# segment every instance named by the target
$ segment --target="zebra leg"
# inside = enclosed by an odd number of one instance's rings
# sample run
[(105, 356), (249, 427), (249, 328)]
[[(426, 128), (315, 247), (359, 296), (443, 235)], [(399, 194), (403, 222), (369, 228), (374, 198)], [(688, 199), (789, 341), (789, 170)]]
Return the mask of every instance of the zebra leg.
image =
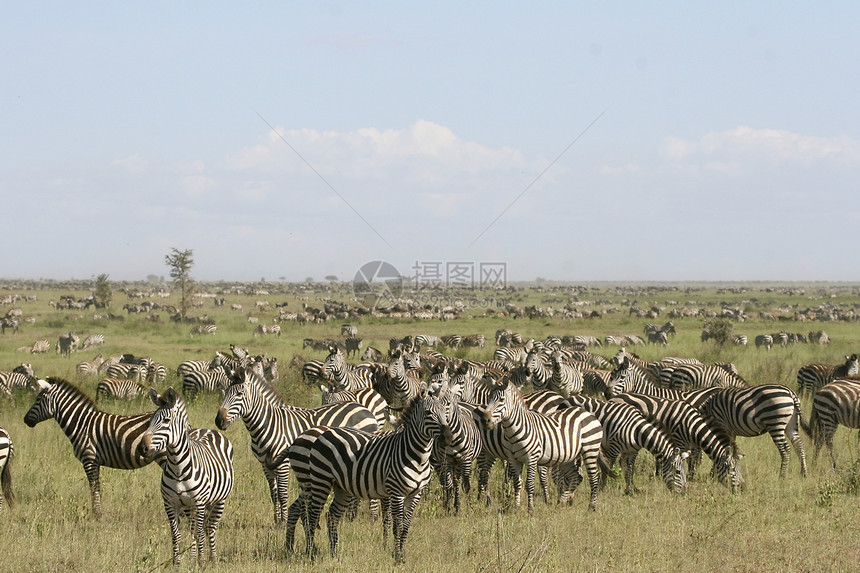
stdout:
[(480, 501), (485, 498), (486, 505), (489, 506), (491, 502), (491, 497), (488, 488), (490, 471), (495, 462), (495, 458), (483, 453), (478, 458), (479, 475), (478, 476), (478, 490), (477, 499)]
[(179, 514), (177, 509), (171, 501), (165, 499), (164, 502), (165, 509), (169, 521), (171, 532), (173, 555), (173, 562), (174, 566), (179, 566), (181, 559), (180, 553), (181, 537), (181, 532), (179, 520)]
[(700, 448), (695, 448), (691, 453), (687, 460), (687, 464), (688, 468), (687, 473), (687, 478), (689, 482), (695, 478), (695, 473), (697, 466), (702, 462), (703, 453)]
[(399, 532), (399, 536), (396, 542), (395, 551), (395, 563), (405, 563), (405, 544), (414, 510), (421, 496), (420, 491), (407, 497), (403, 503), (403, 514)]
[(550, 503), (549, 498), (548, 472), (548, 468), (545, 466), (541, 466), (537, 468), (537, 473), (538, 479), (540, 483), (544, 501), (547, 505)]
[(395, 562), (400, 563), (399, 559), (402, 552), (402, 540), (401, 535), (404, 525), (404, 510), (405, 498), (400, 495), (392, 495), (390, 498), (390, 507), (393, 525), (394, 551)]
[(285, 550), (291, 554), (294, 550), (294, 542), (296, 525), (301, 518), (303, 527), (307, 533), (308, 522), (306, 498), (304, 492), (300, 492), (295, 501), (289, 506), (286, 523)]
[(359, 505), (362, 499), (356, 497), (350, 500), (347, 507), (346, 514), (347, 518), (350, 522), (355, 520), (356, 516), (357, 517)]
[(590, 487), (590, 500), (588, 508), (593, 511), (596, 509), (596, 503), (598, 490), (599, 474), (598, 462), (599, 448), (597, 448), (593, 451), (584, 452), (582, 456), (587, 474)]
[[(622, 458), (622, 463), (624, 470), (625, 486), (625, 495), (632, 495), (635, 491), (633, 476), (634, 478), (635, 462), (637, 457), (637, 453), (633, 453), (631, 454), (625, 454)], [(658, 475), (662, 474), (662, 467), (661, 460), (657, 459), (657, 464), (659, 472)]]
[(289, 480), (290, 467), (289, 463), (285, 461), (274, 470), (276, 482), (276, 499), (274, 500), (275, 520), (275, 524), (283, 524), (285, 519), (288, 506), (289, 492), (288, 488)]
[(305, 531), (306, 541), (306, 554), (312, 558), (316, 558), (317, 553), (314, 540), (316, 530), (319, 526), (319, 522), (322, 511), (331, 490), (327, 487), (319, 487), (308, 493), (309, 499), (306, 500), (308, 517)]
[(773, 441), (779, 451), (781, 458), (781, 463), (779, 475), (780, 479), (786, 477), (790, 461), (790, 455), (791, 449), (785, 437), (785, 428), (778, 430), (772, 430), (770, 433)]
[(278, 478), (275, 470), (269, 468), (263, 463), (263, 469), (266, 481), (269, 487), (270, 495), (274, 510), (274, 523), (279, 524), (282, 519), (282, 510), (279, 506), (280, 495), (279, 497)]
[(527, 497), (527, 508), (530, 518), (533, 514), (534, 510), (535, 479), (538, 472), (537, 463), (530, 460), (526, 468), (526, 480), (525, 485)]
[(225, 505), (225, 501), (222, 500), (213, 504), (209, 510), (205, 524), (206, 528), (206, 533), (208, 538), (210, 557), (211, 562), (215, 562), (217, 556), (215, 535), (217, 531), (220, 520), (223, 515)]
[(97, 518), (101, 518), (102, 512), (100, 494), (100, 465), (91, 460), (87, 460), (83, 462), (82, 461), (87, 478), (91, 495), (92, 507), (94, 514)]
[[(836, 470), (836, 461), (833, 444), (833, 440), (835, 432), (835, 428), (823, 428), (819, 431), (819, 435), (823, 437), (823, 441), (828, 450), (831, 462), (832, 468)], [(816, 447), (820, 450), (820, 441)], [(817, 449), (816, 451), (816, 457), (817, 455)]]
[(801, 466), (801, 477), (807, 477), (807, 465), (804, 447), (799, 434), (795, 425), (790, 432), (787, 430), (787, 436), (790, 440), (799, 458)]
[(383, 547), (387, 548), (388, 533), (392, 528), (392, 524), (391, 503), (390, 498), (381, 498), (381, 503), (383, 515)]
[(368, 503), (371, 522), (376, 522), (379, 518), (380, 507), (380, 503), (379, 499), (369, 499)]
[(350, 504), (353, 498), (342, 490), (336, 491), (327, 515), (327, 525), (329, 540), (330, 553), (332, 557), (336, 556), (338, 540), (338, 529), (340, 521)]

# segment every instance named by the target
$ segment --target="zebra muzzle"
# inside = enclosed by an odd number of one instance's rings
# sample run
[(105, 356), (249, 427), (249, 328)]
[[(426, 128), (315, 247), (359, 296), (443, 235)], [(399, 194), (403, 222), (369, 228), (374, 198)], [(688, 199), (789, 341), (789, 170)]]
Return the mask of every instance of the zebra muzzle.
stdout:
[(226, 430), (230, 426), (230, 422), (228, 419), (228, 414), (226, 409), (221, 408), (216, 416), (215, 421), (217, 427), (221, 430)]

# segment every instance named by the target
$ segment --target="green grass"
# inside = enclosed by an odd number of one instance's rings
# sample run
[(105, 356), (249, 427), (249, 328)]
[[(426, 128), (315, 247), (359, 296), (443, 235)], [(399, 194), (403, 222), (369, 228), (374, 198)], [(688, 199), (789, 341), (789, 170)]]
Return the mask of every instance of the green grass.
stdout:
[[(769, 437), (740, 439), (747, 489), (735, 495), (706, 477), (709, 463), (685, 496), (672, 495), (653, 475), (653, 459), (643, 453), (638, 461), (635, 496), (624, 496), (622, 479), (614, 480), (599, 494), (597, 512), (587, 512), (587, 493), (581, 485), (572, 507), (558, 508), (537, 501), (535, 515), (529, 519), (524, 509), (501, 511), (498, 502), (487, 508), (470, 496), (459, 516), (443, 513), (436, 480), (416, 511), (406, 548), (407, 563), (398, 571), (544, 571), (548, 570), (617, 571), (855, 571), (858, 491), (857, 433), (843, 428), (835, 434), (840, 471), (829, 471), (826, 453), (812, 466), (812, 449), (805, 435), (811, 475), (803, 480), (794, 455), (786, 480), (778, 480), (779, 456)], [(33, 398), (23, 393), (14, 404), (0, 401), (0, 423), (14, 437), (16, 456), (12, 469), (18, 504), (2, 510), (4, 533), (0, 538), (0, 571), (135, 571), (170, 570), (171, 541), (159, 490), (160, 469), (154, 465), (137, 471), (102, 469), (103, 519), (93, 520), (85, 477), (69, 443), (53, 420), (28, 429), (22, 420)], [(648, 360), (666, 355), (698, 357), (704, 361), (731, 360), (750, 383), (782, 383), (794, 389), (797, 369), (808, 362), (838, 362), (860, 346), (860, 330), (852, 323), (762, 322), (756, 313), (797, 304), (799, 309), (827, 302), (856, 304), (854, 287), (813, 285), (802, 295), (765, 291), (750, 286), (745, 293), (718, 292), (715, 284), (701, 290), (650, 289), (635, 293), (604, 286), (578, 298), (606, 301), (586, 308), (619, 309), (598, 319), (567, 321), (556, 319), (529, 320), (482, 316), (483, 310), (471, 311), (472, 317), (450, 322), (372, 319), (354, 321), (365, 341), (385, 350), (389, 337), (413, 334), (485, 333), (489, 341), (502, 326), (538, 339), (547, 335), (631, 333), (640, 335), (646, 320), (630, 318), (625, 309), (634, 298), (641, 307), (694, 300), (702, 307), (719, 310), (719, 302), (747, 308), (755, 320), (734, 325), (734, 331), (750, 336), (785, 329), (802, 332), (824, 328), (834, 341), (829, 347), (801, 345), (768, 352), (700, 343), (701, 319), (675, 319), (678, 334), (667, 348), (640, 346), (634, 350)], [(306, 326), (284, 323), (281, 337), (254, 337), (247, 317), (256, 299), (289, 300), (291, 309), (301, 305), (292, 293), (263, 296), (226, 295), (227, 308), (207, 304), (192, 313), (213, 316), (219, 327), (215, 336), (188, 338), (189, 325), (151, 323), (134, 314), (122, 323), (93, 321), (94, 310), (78, 313), (52, 310), (47, 301), (62, 294), (86, 295), (86, 292), (36, 291), (38, 302), (17, 304), (36, 324), (23, 323), (19, 334), (0, 336), (0, 368), (8, 370), (23, 361), (32, 362), (38, 375), (74, 379), (74, 365), (101, 352), (106, 356), (126, 352), (151, 356), (173, 371), (181, 360), (209, 357), (233, 343), (278, 358), (281, 368), (280, 387), (290, 402), (304, 407), (318, 404), (319, 392), (302, 384), (287, 364), (294, 354), (321, 359), (324, 353), (301, 349), (302, 338), (338, 337), (341, 321)], [(225, 432), (235, 446), (236, 483), (218, 533), (219, 558), (212, 571), (341, 571), (394, 570), (393, 558), (382, 546), (381, 523), (371, 523), (364, 507), (356, 522), (342, 522), (339, 557), (324, 555), (315, 562), (283, 553), (284, 532), (272, 524), (272, 508), (259, 463), (251, 456), (248, 433), (239, 422)], [(44, 337), (54, 344), (59, 334), (72, 330), (81, 335), (104, 332), (106, 345), (65, 358), (53, 353), (33, 356), (14, 350)], [(530, 290), (510, 292), (517, 304), (562, 307), (572, 298), (570, 292)], [(192, 425), (213, 428), (219, 399), (204, 395), (189, 408)], [(148, 401), (102, 405), (110, 411), (124, 414), (152, 408)], [(496, 502), (503, 498), (499, 466), (490, 485)], [(492, 356), (492, 343), (486, 349), (461, 351), (467, 357), (482, 359)], [(80, 385), (93, 396), (97, 379), (83, 380)], [(125, 296), (114, 292), (114, 312), (120, 313)], [(321, 548), (328, 544), (324, 529), (316, 537)], [(244, 312), (230, 312), (231, 301), (244, 305)], [(609, 357), (617, 349), (601, 348), (597, 351)], [(327, 295), (345, 301), (348, 292)], [(252, 313), (267, 321), (274, 313)], [(309, 305), (322, 306), (310, 293)], [(164, 386), (178, 382), (173, 373)], [(187, 556), (181, 568), (191, 569)]]

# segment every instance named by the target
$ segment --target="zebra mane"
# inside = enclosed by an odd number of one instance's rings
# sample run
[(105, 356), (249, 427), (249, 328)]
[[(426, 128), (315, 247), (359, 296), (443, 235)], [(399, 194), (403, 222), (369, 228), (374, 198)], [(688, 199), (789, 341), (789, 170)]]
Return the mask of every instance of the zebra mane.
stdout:
[(248, 366), (238, 369), (238, 372), (228, 372), (232, 384), (242, 384), (249, 380), (267, 400), (278, 405), (288, 405), (286, 401), (276, 387), (261, 376), (250, 367)]
[(46, 380), (49, 384), (59, 386), (61, 393), (70, 394), (80, 398), (81, 402), (94, 409), (99, 410), (92, 398), (75, 385), (64, 379), (57, 377), (47, 377)]

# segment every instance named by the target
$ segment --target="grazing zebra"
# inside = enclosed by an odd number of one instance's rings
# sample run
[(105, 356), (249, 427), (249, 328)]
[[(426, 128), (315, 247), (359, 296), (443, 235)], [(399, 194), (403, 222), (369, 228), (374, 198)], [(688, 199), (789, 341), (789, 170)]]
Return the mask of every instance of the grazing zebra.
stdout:
[(741, 334), (733, 335), (730, 339), (733, 344), (737, 346), (746, 346), (748, 343), (748, 336)]
[(559, 485), (559, 504), (567, 502), (572, 492), (571, 484), (573, 473), (578, 475), (580, 465), (584, 463), (591, 488), (589, 509), (595, 510), (599, 482), (598, 461), (603, 432), (601, 425), (593, 415), (578, 407), (567, 408), (550, 414), (541, 414), (527, 410), (522, 394), (508, 378), (504, 378), (502, 382), (494, 387), (485, 408), (476, 408), (476, 413), (481, 420), (485, 450), (478, 459), (482, 474), (479, 482), (484, 483), (484, 473), (488, 472), (495, 458), (500, 457), (508, 462), (508, 473), (513, 479), (515, 503), (519, 508), (522, 470), (526, 465), (526, 488), (529, 515), (533, 515), (535, 478), (538, 466), (557, 466), (559, 474), (566, 477)]
[(417, 348), (423, 347), (434, 348), (441, 343), (441, 339), (437, 336), (433, 335), (419, 334), (414, 337), (414, 343)]
[(692, 480), (702, 450), (711, 459), (718, 479), (723, 485), (731, 486), (733, 493), (743, 481), (731, 443), (728, 437), (712, 428), (704, 417), (695, 407), (684, 401), (660, 398), (642, 394), (627, 393), (614, 397), (611, 401), (627, 404), (637, 409), (651, 422), (667, 430), (674, 445), (682, 451), (692, 450), (693, 454), (688, 459), (688, 478)]
[(860, 380), (836, 380), (822, 387), (813, 397), (813, 404), (808, 426), (802, 423), (802, 427), (809, 437), (813, 439), (814, 449), (813, 463), (817, 462), (818, 455), (822, 445), (826, 445), (831, 461), (832, 467), (836, 469), (836, 460), (833, 448), (833, 438), (839, 424), (852, 428), (860, 428)]
[(555, 350), (551, 355), (551, 365), (552, 375), (547, 384), (547, 389), (556, 391), (566, 398), (581, 393), (583, 388), (583, 376), (580, 370), (576, 365), (565, 362), (561, 351)]
[(769, 351), (772, 347), (774, 343), (774, 340), (772, 336), (768, 334), (764, 334), (755, 336), (755, 343), (756, 349), (763, 347)]
[[(591, 412), (600, 421), (604, 433), (601, 447), (606, 466), (610, 470), (620, 455), (626, 484), (625, 494), (630, 495), (635, 491), (633, 479), (636, 458), (640, 449), (646, 449), (657, 459), (661, 469), (661, 475), (669, 491), (682, 492), (686, 489), (687, 476), (684, 461), (690, 454), (675, 447), (662, 429), (648, 421), (639, 410), (626, 404), (605, 401), (583, 396), (573, 396), (568, 399), (568, 403)], [(605, 472), (601, 481), (605, 481), (607, 475)]]
[(60, 335), (57, 346), (57, 354), (61, 354), (66, 357), (69, 357), (71, 352), (76, 352), (79, 341), (79, 337), (70, 331), (68, 334)]
[(41, 340), (37, 340), (29, 351), (33, 354), (45, 353), (49, 351), (51, 347), (50, 343), (47, 340), (43, 339)]
[(355, 325), (345, 324), (341, 326), (341, 335), (348, 337), (357, 337), (358, 333), (358, 329)]
[(811, 331), (808, 335), (808, 342), (822, 345), (829, 344), (830, 341), (829, 337), (825, 331), (821, 330), (817, 331)]
[(212, 360), (188, 360), (179, 364), (176, 370), (177, 377), (183, 378), (188, 373), (195, 371), (204, 371), (209, 369)]
[(76, 365), (76, 373), (79, 378), (84, 378), (91, 375), (97, 374), (101, 365), (104, 361), (103, 354), (99, 354), (91, 361), (87, 361), (81, 362)]
[(2, 482), (2, 489), (0, 489), (0, 509), (5, 501), (10, 508), (14, 505), (15, 499), (12, 486), (11, 469), (11, 464), (14, 454), (14, 450), (13, 443), (9, 434), (4, 428), (0, 427), (0, 482)]
[(37, 394), (39, 389), (32, 365), (28, 363), (24, 363), (14, 368), (12, 372), (0, 372), (0, 390), (4, 393), (14, 402), (13, 392), (24, 390), (30, 390)]
[(85, 338), (81, 345), (81, 349), (87, 349), (99, 345), (104, 344), (105, 339), (103, 334), (98, 333), (89, 335)]
[(472, 335), (469, 335), (461, 338), (460, 346), (465, 347), (475, 347), (483, 349), (486, 343), (486, 337), (482, 334), (476, 334)]
[(797, 395), (787, 387), (775, 384), (765, 384), (746, 389), (727, 388), (714, 392), (701, 409), (707, 420), (723, 429), (734, 440), (735, 436), (753, 437), (768, 432), (781, 455), (780, 478), (785, 478), (790, 460), (789, 440), (793, 445), (800, 459), (801, 475), (805, 477), (807, 472), (805, 453), (798, 431), (798, 417), (803, 425), (803, 415)]
[(229, 385), (230, 381), (223, 367), (217, 367), (204, 370), (195, 370), (185, 373), (182, 377), (182, 391), (185, 397), (189, 401), (194, 401), (200, 392), (215, 393), (223, 394)]
[[(179, 518), (181, 514), (189, 517), (192, 535), (191, 555), (200, 566), (205, 565), (208, 553), (214, 562), (216, 555), (215, 534), (224, 510), (226, 500), (234, 487), (233, 446), (223, 434), (212, 430), (190, 428), (185, 401), (171, 387), (161, 396), (153, 388), (149, 395), (157, 408), (142, 436), (140, 450), (143, 455), (150, 457), (160, 454), (164, 457), (161, 492), (172, 535), (174, 566), (179, 564), (181, 555)], [(204, 544), (208, 539), (208, 552)]]
[(254, 329), (253, 334), (255, 336), (262, 335), (273, 334), (279, 337), (281, 332), (281, 329), (279, 325), (270, 325), (260, 324)]
[(648, 332), (647, 335), (648, 342), (665, 346), (668, 345), (668, 337), (666, 332), (662, 331), (655, 331), (653, 332)]
[(306, 532), (308, 552), (313, 553), (315, 531), (324, 505), (331, 492), (335, 493), (326, 517), (330, 551), (333, 557), (337, 551), (339, 521), (354, 498), (382, 499), (383, 504), (384, 530), (386, 534), (393, 522), (395, 563), (405, 562), (404, 547), (414, 510), (431, 477), (430, 456), (434, 441), (439, 435), (447, 444), (451, 438), (445, 403), (440, 399), (419, 394), (404, 410), (400, 430), (379, 436), (351, 428), (331, 428), (322, 433), (314, 442), (309, 455), (307, 474), (297, 478), (308, 501), (308, 525)]
[(103, 398), (118, 400), (131, 400), (145, 396), (148, 388), (142, 384), (134, 380), (107, 377), (100, 381), (97, 386), (96, 393), (97, 400)]
[(225, 431), (235, 420), (241, 417), (250, 435), (252, 450), (256, 458), (263, 466), (263, 470), (268, 483), (273, 504), (275, 522), (280, 524), (286, 516), (287, 504), (287, 489), (290, 467), (288, 463), (274, 464), (270, 463), (285, 452), (297, 435), (315, 425), (340, 426), (349, 426), (372, 432), (378, 431), (375, 415), (365, 407), (353, 402), (334, 403), (310, 409), (298, 408), (285, 404), (269, 391), (270, 385), (249, 367), (231, 373), (231, 381), (215, 420), (217, 427)]
[(214, 335), (217, 330), (217, 326), (214, 324), (197, 324), (190, 330), (189, 335), (192, 339), (196, 335)]
[(364, 368), (355, 368), (347, 364), (345, 355), (340, 347), (334, 346), (329, 347), (329, 353), (324, 362), (323, 367), (326, 380), (330, 382), (335, 391), (351, 390), (355, 390), (372, 387), (373, 382), (371, 370)]
[(119, 363), (110, 365), (106, 370), (106, 374), (108, 377), (132, 380), (138, 380), (145, 379), (146, 375), (146, 369), (143, 365), (136, 363), (131, 363), (121, 362)]
[(800, 368), (797, 375), (797, 382), (798, 386), (797, 393), (801, 398), (808, 394), (814, 396), (817, 391), (824, 386), (835, 380), (845, 378), (856, 375), (860, 372), (860, 360), (856, 353), (845, 357), (845, 363), (837, 365), (816, 363), (806, 365)]
[[(138, 447), (151, 418), (152, 412), (131, 415), (114, 415), (99, 410), (91, 399), (74, 385), (62, 379), (49, 377), (45, 380), (38, 380), (40, 391), (34, 403), (25, 416), (24, 421), (30, 427), (53, 417), (71, 442), (75, 456), (82, 464), (90, 486), (93, 510), (96, 516), (101, 516), (101, 500), (99, 474), (101, 466), (122, 469), (135, 469), (143, 467), (152, 461), (140, 455)], [(159, 464), (163, 463), (163, 457), (155, 459)]]

